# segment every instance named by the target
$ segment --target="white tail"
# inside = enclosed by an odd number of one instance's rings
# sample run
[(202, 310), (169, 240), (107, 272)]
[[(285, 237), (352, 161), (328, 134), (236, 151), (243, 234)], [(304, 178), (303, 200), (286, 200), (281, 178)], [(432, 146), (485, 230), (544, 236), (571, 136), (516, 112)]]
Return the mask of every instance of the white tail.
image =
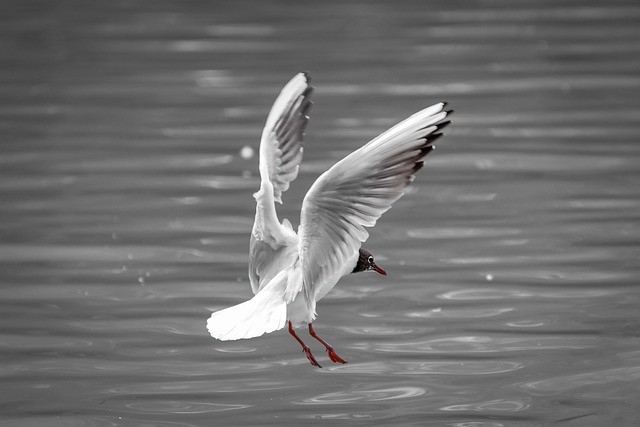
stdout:
[(284, 288), (287, 282), (287, 271), (282, 271), (251, 299), (247, 301), (212, 314), (207, 322), (207, 329), (212, 337), (222, 340), (232, 340), (252, 338), (281, 329), (285, 326), (287, 318), (287, 305), (284, 299)]

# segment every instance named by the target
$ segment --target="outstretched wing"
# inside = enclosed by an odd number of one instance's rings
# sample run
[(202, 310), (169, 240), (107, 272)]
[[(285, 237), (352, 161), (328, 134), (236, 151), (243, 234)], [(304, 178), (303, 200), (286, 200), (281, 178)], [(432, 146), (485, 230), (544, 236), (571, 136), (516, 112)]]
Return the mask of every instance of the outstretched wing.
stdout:
[(309, 76), (305, 73), (299, 73), (285, 86), (276, 100), (268, 116), (260, 144), (260, 158), (259, 165), (261, 180), (260, 190), (253, 195), (256, 200), (256, 214), (250, 242), (249, 265), (249, 276), (253, 292), (256, 293), (279, 272), (297, 251), (297, 238), (288, 221), (279, 224), (274, 202), (282, 203), (281, 194), (289, 188), (290, 182), (296, 178), (302, 157), (302, 145), (305, 128), (309, 119), (308, 114), (311, 104), (310, 97), (314, 89), (309, 84)]
[(289, 187), (290, 182), (297, 177), (303, 151), (302, 145), (305, 129), (309, 119), (308, 113), (312, 103), (310, 99), (314, 88), (309, 85), (310, 77), (305, 73), (299, 73), (291, 79), (283, 89), (272, 107), (262, 134), (260, 149), (260, 169), (261, 179), (270, 181), (273, 186), (273, 196), (275, 201), (282, 203), (281, 196)]
[(404, 194), (404, 190), (414, 178), (414, 174), (423, 166), (422, 160), (433, 148), (432, 143), (441, 136), (440, 132), (449, 122), (444, 120), (452, 111), (446, 111), (446, 103), (438, 103), (413, 115), (385, 132), (337, 163), (317, 179), (304, 198), (299, 229), (299, 251), (303, 270), (305, 299), (313, 310), (316, 299), (321, 297), (333, 287), (341, 275), (346, 274), (345, 268), (354, 268), (349, 263), (355, 261), (360, 245), (369, 237), (365, 227), (372, 227), (384, 212), (390, 209), (391, 205)]

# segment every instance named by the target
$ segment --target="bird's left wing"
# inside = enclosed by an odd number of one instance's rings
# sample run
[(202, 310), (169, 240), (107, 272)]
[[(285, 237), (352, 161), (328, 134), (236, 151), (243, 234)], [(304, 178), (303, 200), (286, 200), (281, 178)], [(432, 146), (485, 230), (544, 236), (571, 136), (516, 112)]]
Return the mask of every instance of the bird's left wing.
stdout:
[(324, 295), (345, 272), (345, 264), (353, 260), (361, 245), (369, 237), (365, 227), (372, 227), (383, 213), (390, 209), (391, 205), (404, 194), (404, 190), (414, 178), (414, 174), (423, 166), (422, 158), (433, 149), (432, 142), (441, 136), (440, 130), (450, 122), (444, 120), (451, 111), (446, 111), (446, 103), (438, 103), (419, 112), (396, 125), (337, 163), (317, 179), (304, 198), (299, 229), (299, 251), (303, 272), (303, 290), (308, 304), (315, 305), (315, 298)]
[(272, 107), (263, 130), (260, 146), (260, 174), (263, 181), (267, 180), (273, 185), (273, 197), (276, 202), (282, 203), (281, 196), (289, 187), (290, 182), (294, 180), (297, 176), (302, 157), (304, 132), (309, 119), (308, 113), (312, 104), (310, 99), (314, 89), (310, 84), (310, 76), (306, 73), (299, 73), (291, 79), (283, 89)]
[(311, 104), (310, 98), (313, 91), (309, 76), (305, 73), (299, 73), (292, 78), (282, 90), (272, 107), (266, 122), (261, 138), (259, 167), (261, 179), (260, 190), (253, 195), (256, 201), (256, 214), (251, 236), (248, 272), (253, 292), (256, 293), (282, 269), (286, 267), (292, 251), (297, 251), (297, 238), (288, 221), (279, 222), (274, 202), (282, 203), (281, 196), (289, 187), (290, 182), (296, 178), (302, 157), (302, 145), (305, 129), (309, 119), (308, 115)]

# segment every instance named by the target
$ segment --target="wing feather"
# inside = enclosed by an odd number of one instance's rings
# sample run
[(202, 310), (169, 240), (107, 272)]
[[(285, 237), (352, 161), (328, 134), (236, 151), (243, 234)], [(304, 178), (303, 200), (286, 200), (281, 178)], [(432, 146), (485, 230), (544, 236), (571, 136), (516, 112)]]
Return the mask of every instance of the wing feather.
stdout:
[(272, 183), (274, 201), (282, 203), (281, 196), (289, 187), (290, 182), (294, 180), (297, 176), (303, 150), (302, 145), (305, 131), (309, 118), (309, 111), (312, 104), (310, 98), (314, 89), (309, 85), (310, 79), (306, 73), (299, 73), (285, 86), (276, 100), (270, 112), (263, 130), (260, 148), (260, 174), (263, 181), (267, 180)]
[(382, 214), (391, 208), (392, 204), (404, 194), (404, 190), (412, 181), (416, 172), (423, 166), (422, 160), (433, 148), (432, 143), (442, 135), (441, 130), (450, 123), (444, 119), (452, 112), (446, 110), (446, 103), (438, 103), (415, 114), (375, 138), (337, 163), (317, 179), (304, 198), (299, 229), (299, 251), (303, 272), (303, 289), (307, 303), (311, 305), (310, 310), (315, 308), (315, 300), (335, 285), (337, 272), (344, 273), (345, 264), (352, 260), (363, 242), (369, 237), (365, 227), (373, 227)]
[(259, 166), (261, 178), (261, 189), (253, 195), (256, 200), (256, 214), (250, 242), (248, 271), (252, 289), (255, 294), (264, 286), (282, 269), (291, 264), (290, 257), (297, 252), (297, 237), (288, 222), (279, 223), (274, 202), (282, 203), (281, 196), (289, 187), (290, 182), (297, 177), (303, 151), (302, 146), (305, 128), (308, 122), (313, 88), (309, 85), (310, 79), (306, 73), (299, 73), (287, 83), (274, 103), (268, 117), (262, 134)]

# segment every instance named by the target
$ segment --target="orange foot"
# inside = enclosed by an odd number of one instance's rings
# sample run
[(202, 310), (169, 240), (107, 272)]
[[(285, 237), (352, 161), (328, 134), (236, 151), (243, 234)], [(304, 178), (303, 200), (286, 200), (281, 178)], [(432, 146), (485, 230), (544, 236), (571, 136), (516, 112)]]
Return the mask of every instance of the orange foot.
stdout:
[(308, 359), (312, 366), (315, 366), (319, 368), (323, 368), (322, 367), (317, 361), (311, 352), (310, 348), (308, 346), (304, 346), (303, 349), (303, 351)]
[(335, 352), (333, 348), (328, 347), (327, 350), (328, 355), (332, 362), (337, 363), (345, 364), (348, 362), (343, 359), (337, 354)]

